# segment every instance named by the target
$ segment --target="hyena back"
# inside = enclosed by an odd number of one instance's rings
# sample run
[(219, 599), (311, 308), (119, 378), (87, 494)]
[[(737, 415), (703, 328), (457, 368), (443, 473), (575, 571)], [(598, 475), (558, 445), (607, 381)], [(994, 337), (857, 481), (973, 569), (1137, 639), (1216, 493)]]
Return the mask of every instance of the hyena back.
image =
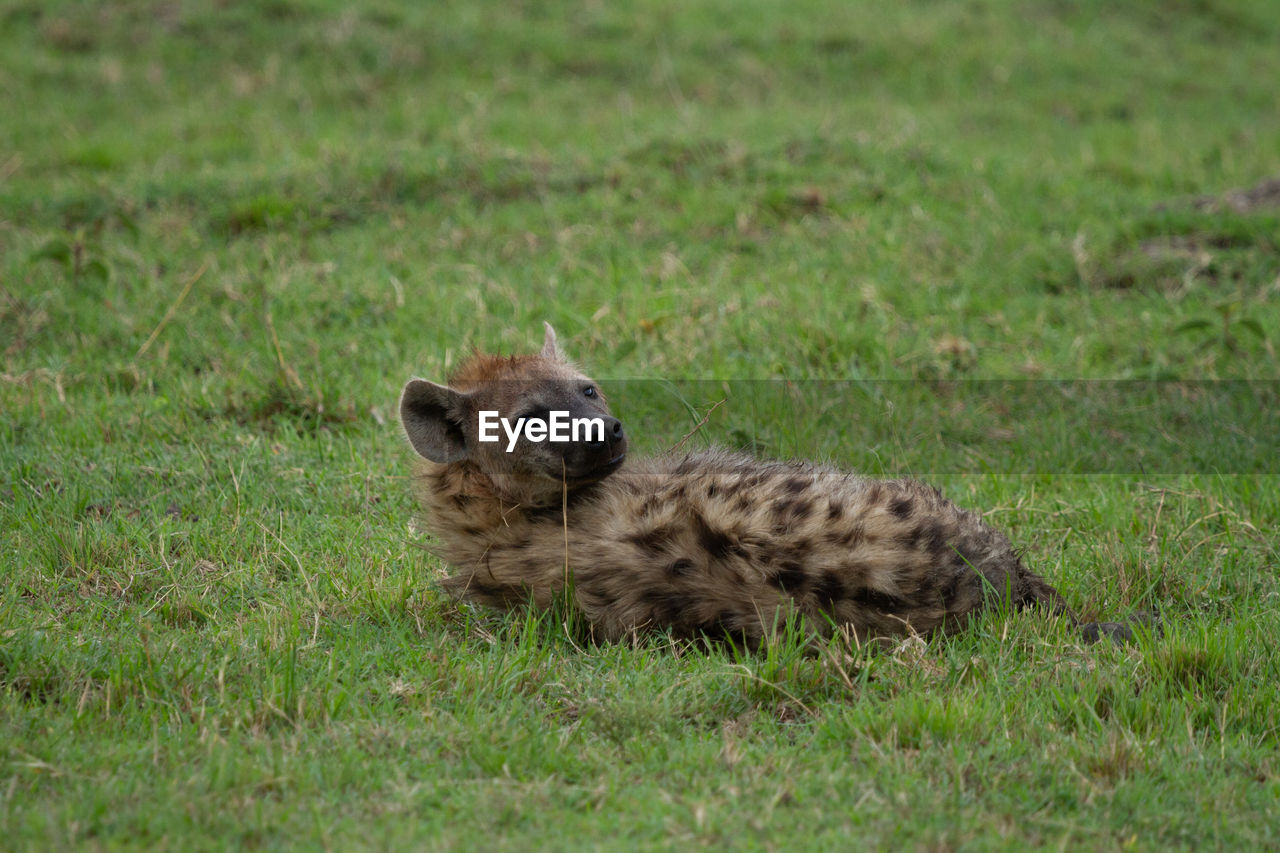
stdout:
[[(818, 464), (764, 461), (720, 450), (624, 462), (627, 438), (595, 384), (564, 358), (549, 324), (541, 354), (508, 358), (476, 355), (443, 386), (415, 378), (405, 387), (400, 413), (408, 439), (424, 461), (418, 483), (428, 528), (440, 542), (439, 553), (455, 572), (444, 581), (449, 593), (498, 608), (525, 604), (547, 607), (567, 588), (597, 637), (614, 640), (646, 630), (669, 630), (679, 637), (732, 635), (758, 642), (786, 620), (800, 615), (818, 631), (847, 626), (860, 638), (958, 630), (975, 611), (999, 602), (1016, 607), (1037, 606), (1073, 618), (1063, 600), (1048, 583), (1025, 567), (1007, 538), (976, 515), (949, 502), (935, 488), (912, 480), (873, 481)], [(509, 453), (505, 442), (478, 441), (479, 412), (493, 410), (510, 419), (556, 411), (603, 419), (606, 434), (574, 443), (533, 442), (522, 436)]]

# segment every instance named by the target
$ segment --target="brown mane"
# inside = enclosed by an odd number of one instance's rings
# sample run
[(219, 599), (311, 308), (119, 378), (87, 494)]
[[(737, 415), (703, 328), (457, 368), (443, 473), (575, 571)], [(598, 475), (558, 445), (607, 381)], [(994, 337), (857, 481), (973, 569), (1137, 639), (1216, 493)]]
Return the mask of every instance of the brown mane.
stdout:
[(537, 355), (525, 355), (505, 356), (484, 354), (476, 352), (460, 365), (448, 378), (449, 385), (457, 390), (468, 390), (484, 383), (502, 380), (527, 380), (539, 374), (539, 363), (545, 363), (545, 359)]

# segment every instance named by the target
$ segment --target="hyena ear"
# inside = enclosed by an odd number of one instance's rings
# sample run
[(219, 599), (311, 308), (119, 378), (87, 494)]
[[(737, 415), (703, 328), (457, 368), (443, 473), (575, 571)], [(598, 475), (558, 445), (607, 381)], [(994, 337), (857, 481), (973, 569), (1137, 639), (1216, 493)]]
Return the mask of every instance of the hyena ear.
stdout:
[(551, 360), (563, 362), (567, 360), (563, 352), (558, 345), (556, 333), (550, 323), (544, 321), (545, 331), (544, 343), (540, 355), (544, 358)]
[(431, 461), (446, 464), (463, 460), (468, 456), (463, 429), (465, 421), (467, 396), (450, 388), (421, 379), (413, 379), (405, 385), (400, 402), (400, 414), (402, 426), (409, 441), (417, 453)]

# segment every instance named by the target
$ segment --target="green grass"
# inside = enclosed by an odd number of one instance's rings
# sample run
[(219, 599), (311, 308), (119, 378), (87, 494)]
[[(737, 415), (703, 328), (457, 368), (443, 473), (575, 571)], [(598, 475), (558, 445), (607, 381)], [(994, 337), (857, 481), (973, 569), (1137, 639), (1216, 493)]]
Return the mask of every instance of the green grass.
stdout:
[[(1271, 0), (1098, 3), (926, 2), (350, 3), (292, 0), (255, 4), (14, 1), (0, 8), (0, 826), (6, 847), (606, 847), (1024, 848), (1142, 849), (1279, 846), (1280, 709), (1280, 490), (1275, 451), (1280, 203), (1240, 211), (1193, 203), (1280, 174), (1280, 16)], [(726, 399), (694, 439), (829, 459), (878, 474), (925, 473), (960, 503), (988, 512), (1087, 619), (1159, 610), (1166, 630), (1128, 647), (1083, 647), (1064, 624), (1023, 614), (989, 614), (960, 638), (806, 655), (793, 637), (756, 656), (655, 641), (637, 646), (584, 646), (568, 615), (493, 614), (446, 602), (431, 581), (442, 569), (419, 545), (394, 401), (409, 375), (439, 378), (474, 346), (511, 352), (536, 346), (544, 318), (611, 395), (643, 450), (672, 447), (718, 399)]]

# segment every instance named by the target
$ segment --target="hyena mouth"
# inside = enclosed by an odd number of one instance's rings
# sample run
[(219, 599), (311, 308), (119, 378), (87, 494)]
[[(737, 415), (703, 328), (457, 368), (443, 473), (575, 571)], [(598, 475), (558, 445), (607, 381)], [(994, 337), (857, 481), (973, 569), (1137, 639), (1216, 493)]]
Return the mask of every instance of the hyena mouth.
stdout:
[(605, 462), (600, 463), (586, 470), (576, 471), (571, 469), (563, 472), (563, 478), (569, 485), (576, 486), (588, 484), (600, 481), (614, 473), (620, 468), (626, 457), (625, 451)]

